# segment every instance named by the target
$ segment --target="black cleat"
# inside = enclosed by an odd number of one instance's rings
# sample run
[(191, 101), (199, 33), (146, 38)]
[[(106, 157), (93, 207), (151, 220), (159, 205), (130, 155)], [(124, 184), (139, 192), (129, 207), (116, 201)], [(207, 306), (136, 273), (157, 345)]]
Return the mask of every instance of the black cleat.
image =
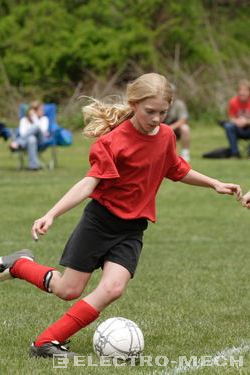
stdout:
[(10, 272), (10, 269), (18, 259), (25, 258), (33, 261), (34, 260), (34, 256), (30, 250), (24, 249), (19, 251), (18, 251), (9, 255), (4, 256), (0, 257), (0, 281), (4, 281), (8, 279), (12, 279), (13, 278)]
[(78, 356), (78, 354), (73, 352), (70, 352), (67, 347), (63, 346), (69, 343), (69, 341), (64, 342), (52, 341), (40, 346), (36, 346), (32, 343), (29, 354), (33, 357), (40, 357), (44, 358), (57, 356), (61, 356), (69, 358), (74, 358), (74, 356)]

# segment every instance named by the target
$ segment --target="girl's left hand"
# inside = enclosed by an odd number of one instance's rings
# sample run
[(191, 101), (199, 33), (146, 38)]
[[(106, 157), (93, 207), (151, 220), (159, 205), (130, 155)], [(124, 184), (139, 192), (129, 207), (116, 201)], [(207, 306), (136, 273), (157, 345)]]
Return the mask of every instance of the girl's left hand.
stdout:
[(247, 208), (250, 209), (250, 192), (247, 193), (242, 197), (241, 202), (242, 206)]
[(238, 185), (230, 183), (225, 183), (219, 182), (215, 184), (214, 189), (215, 189), (217, 193), (222, 194), (235, 195), (237, 199), (237, 200), (241, 200), (242, 196), (242, 191), (240, 185)]

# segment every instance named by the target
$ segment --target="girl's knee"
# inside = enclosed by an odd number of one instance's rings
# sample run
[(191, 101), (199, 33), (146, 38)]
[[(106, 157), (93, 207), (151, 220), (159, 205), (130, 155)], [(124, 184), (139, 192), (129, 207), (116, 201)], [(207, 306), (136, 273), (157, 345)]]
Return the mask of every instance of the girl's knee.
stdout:
[(106, 298), (109, 301), (113, 301), (121, 297), (123, 294), (125, 290), (126, 286), (119, 282), (103, 282), (101, 286), (101, 288), (102, 288)]
[(68, 287), (64, 288), (56, 287), (55, 289), (54, 287), (53, 294), (54, 294), (58, 297), (62, 299), (67, 301), (76, 299), (80, 297), (82, 293), (82, 290), (77, 289)]
[(56, 270), (53, 271), (53, 276), (50, 283), (50, 288), (55, 295), (64, 300), (72, 300), (80, 297), (83, 292), (84, 288), (86, 284), (85, 284), (78, 279), (74, 280), (67, 278), (67, 276), (65, 280), (65, 274), (62, 275)]
[(65, 285), (60, 274), (56, 272), (53, 276), (51, 285), (51, 289), (54, 295), (64, 300), (72, 300), (80, 297), (82, 293), (83, 289), (82, 287), (69, 285)]

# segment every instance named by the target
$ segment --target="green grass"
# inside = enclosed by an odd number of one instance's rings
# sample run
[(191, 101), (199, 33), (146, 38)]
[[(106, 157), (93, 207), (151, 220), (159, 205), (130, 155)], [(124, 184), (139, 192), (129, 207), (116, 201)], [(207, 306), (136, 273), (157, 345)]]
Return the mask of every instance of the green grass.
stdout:
[[(165, 355), (173, 362), (180, 356), (196, 356), (213, 355), (227, 348), (237, 347), (243, 344), (250, 345), (249, 313), (250, 309), (249, 288), (249, 230), (250, 212), (244, 209), (232, 197), (216, 195), (215, 191), (164, 181), (158, 196), (158, 223), (150, 225), (145, 235), (145, 244), (137, 272), (124, 297), (105, 310), (99, 320), (72, 338), (71, 349), (84, 355), (92, 354), (92, 336), (99, 321), (114, 316), (124, 316), (137, 322), (145, 336), (145, 355)], [(76, 135), (73, 147), (59, 149), (59, 168), (54, 171), (42, 171), (35, 173), (17, 170), (15, 156), (10, 154), (5, 144), (0, 142), (0, 180), (1, 222), (0, 241), (2, 254), (25, 247), (33, 250), (39, 262), (56, 267), (65, 242), (81, 214), (81, 205), (58, 219), (48, 234), (37, 243), (31, 241), (30, 230), (32, 222), (47, 211), (68, 188), (83, 177), (88, 167), (88, 154), (89, 142)], [(70, 304), (40, 291), (29, 284), (19, 280), (0, 284), (1, 299), (0, 310), (1, 323), (0, 360), (0, 374), (22, 375), (45, 374), (129, 374), (142, 375), (146, 374), (165, 375), (169, 373), (162, 367), (76, 367), (70, 364), (67, 369), (53, 369), (51, 360), (35, 360), (28, 357), (27, 352), (31, 341), (45, 328), (63, 314)], [(250, 160), (210, 160), (201, 158), (201, 153), (226, 144), (222, 131), (215, 127), (203, 127), (201, 123), (192, 132), (192, 165), (194, 169), (224, 181), (240, 183), (245, 192), (250, 188), (249, 170)], [(240, 369), (229, 367), (208, 367), (195, 371), (196, 374), (250, 374), (250, 354), (243, 352), (244, 366)], [(96, 271), (90, 283), (87, 292), (95, 286), (100, 276), (100, 271)]]

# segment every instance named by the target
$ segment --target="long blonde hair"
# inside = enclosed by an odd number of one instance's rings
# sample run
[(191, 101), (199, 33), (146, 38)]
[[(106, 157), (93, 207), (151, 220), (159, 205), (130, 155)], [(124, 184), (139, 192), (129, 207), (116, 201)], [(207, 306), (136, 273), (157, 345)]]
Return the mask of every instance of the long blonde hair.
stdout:
[(159, 95), (170, 104), (171, 104), (173, 97), (173, 92), (171, 85), (165, 77), (156, 73), (147, 73), (149, 74), (144, 74), (127, 85), (126, 96), (126, 101), (119, 103), (112, 104), (103, 102), (99, 100), (92, 98), (90, 103), (82, 108), (85, 126), (83, 132), (84, 135), (88, 137), (98, 137), (109, 132), (120, 124), (125, 120), (133, 117), (134, 113), (132, 109), (131, 104), (139, 102), (151, 97), (155, 97)]

